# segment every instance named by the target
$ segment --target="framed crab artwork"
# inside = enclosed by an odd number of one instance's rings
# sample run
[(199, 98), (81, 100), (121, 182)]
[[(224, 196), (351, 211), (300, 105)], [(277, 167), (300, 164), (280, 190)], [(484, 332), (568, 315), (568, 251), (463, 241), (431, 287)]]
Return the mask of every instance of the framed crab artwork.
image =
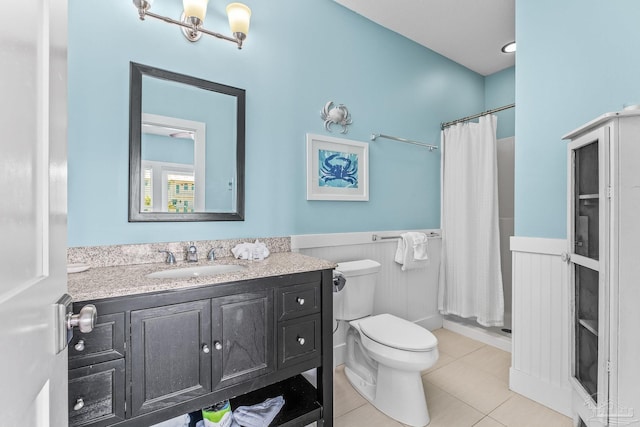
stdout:
[(368, 162), (368, 143), (320, 135), (307, 134), (307, 200), (361, 201), (369, 201)]

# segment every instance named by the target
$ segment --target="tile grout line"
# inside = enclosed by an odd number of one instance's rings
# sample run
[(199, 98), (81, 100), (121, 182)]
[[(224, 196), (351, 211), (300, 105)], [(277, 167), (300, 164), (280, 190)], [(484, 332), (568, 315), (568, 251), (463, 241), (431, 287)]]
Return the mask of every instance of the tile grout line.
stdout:
[[(358, 406), (351, 409), (337, 417), (334, 418), (334, 420), (336, 420), (358, 409), (362, 407), (367, 405), (367, 404), (371, 405), (372, 404), (368, 401), (365, 401), (365, 402)], [(355, 392), (355, 389), (354, 390)]]

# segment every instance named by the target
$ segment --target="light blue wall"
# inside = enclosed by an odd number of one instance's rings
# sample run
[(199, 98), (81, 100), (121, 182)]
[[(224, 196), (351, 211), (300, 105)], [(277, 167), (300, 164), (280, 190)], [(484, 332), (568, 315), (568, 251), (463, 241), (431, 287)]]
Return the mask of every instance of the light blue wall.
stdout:
[(516, 37), (518, 45), (516, 75), (516, 101), (517, 105), (516, 128), (515, 231), (518, 236), (561, 238), (566, 237), (566, 185), (567, 169), (566, 144), (560, 137), (603, 113), (622, 109), (624, 103), (640, 103), (640, 26), (640, 2), (633, 0), (604, 1), (600, 0), (546, 0), (530, 1), (518, 0), (516, 10)]
[[(488, 110), (515, 103), (515, 67), (511, 67), (485, 77), (485, 110)], [(498, 118), (497, 133), (497, 139), (510, 137), (515, 135), (515, 117), (516, 109), (512, 108), (495, 113)]]
[[(177, 27), (149, 18), (141, 23), (130, 0), (97, 2), (71, 1), (69, 7), (69, 188), (68, 223), (69, 246), (96, 245), (352, 231), (439, 227), (439, 152), (381, 139), (370, 144), (370, 202), (330, 202), (306, 200), (305, 133), (327, 134), (318, 113), (328, 100), (347, 105), (354, 119), (346, 138), (368, 142), (373, 131), (439, 144), (439, 123), (481, 111), (484, 106), (484, 81), (483, 77), (365, 19), (331, 1), (274, 0), (269, 2), (248, 1), (253, 11), (252, 27), (244, 49), (239, 52), (232, 44), (205, 36), (197, 43), (188, 43)], [(244, 222), (158, 223), (127, 223), (129, 61), (132, 61), (246, 89), (247, 95), (246, 213)], [(221, 3), (211, 1), (205, 27), (227, 33), (228, 26)], [(154, 2), (155, 12), (178, 17), (182, 2)]]

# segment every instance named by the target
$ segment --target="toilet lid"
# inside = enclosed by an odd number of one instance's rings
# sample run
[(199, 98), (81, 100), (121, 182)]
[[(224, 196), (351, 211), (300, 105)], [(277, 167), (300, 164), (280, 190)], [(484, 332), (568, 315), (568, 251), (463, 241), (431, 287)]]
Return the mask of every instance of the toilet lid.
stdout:
[(364, 319), (358, 323), (362, 332), (371, 339), (381, 344), (391, 347), (403, 350), (416, 351), (427, 351), (437, 347), (437, 338), (429, 331), (413, 323), (389, 314), (381, 314)]

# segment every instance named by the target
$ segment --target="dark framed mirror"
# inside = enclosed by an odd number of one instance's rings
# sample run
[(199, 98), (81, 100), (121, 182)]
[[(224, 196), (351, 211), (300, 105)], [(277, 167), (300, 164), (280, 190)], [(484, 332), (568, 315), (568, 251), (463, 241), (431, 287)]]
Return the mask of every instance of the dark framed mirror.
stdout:
[(130, 128), (129, 151), (129, 222), (174, 221), (244, 221), (245, 129), (245, 90), (194, 77), (131, 62), (130, 67)]

